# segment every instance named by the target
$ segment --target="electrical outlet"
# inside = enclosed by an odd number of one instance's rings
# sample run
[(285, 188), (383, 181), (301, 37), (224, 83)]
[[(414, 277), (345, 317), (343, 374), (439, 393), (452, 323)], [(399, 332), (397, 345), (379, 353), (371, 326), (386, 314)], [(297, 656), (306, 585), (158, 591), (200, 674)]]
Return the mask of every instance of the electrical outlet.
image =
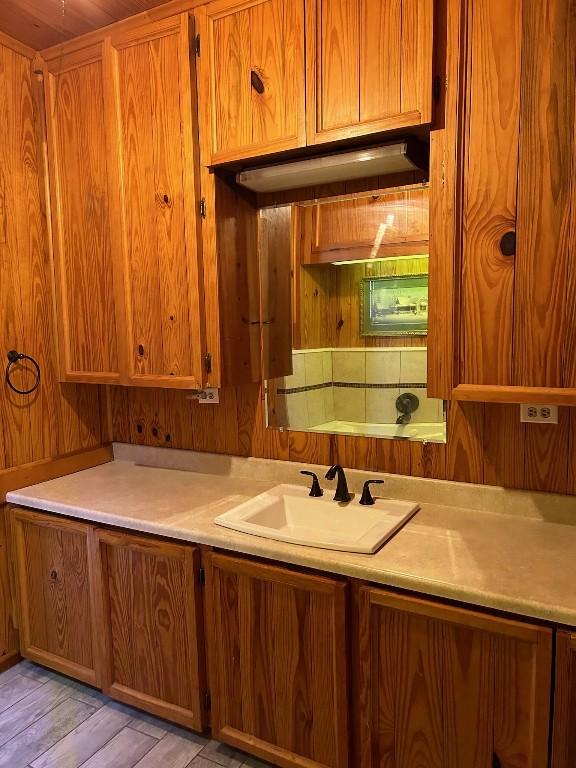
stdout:
[(192, 400), (196, 400), (203, 404), (219, 404), (219, 390), (216, 388), (207, 388), (200, 390), (193, 390), (190, 395), (188, 395), (186, 399)]
[(554, 405), (521, 404), (520, 409), (520, 421), (527, 423), (541, 423), (558, 424), (558, 407)]

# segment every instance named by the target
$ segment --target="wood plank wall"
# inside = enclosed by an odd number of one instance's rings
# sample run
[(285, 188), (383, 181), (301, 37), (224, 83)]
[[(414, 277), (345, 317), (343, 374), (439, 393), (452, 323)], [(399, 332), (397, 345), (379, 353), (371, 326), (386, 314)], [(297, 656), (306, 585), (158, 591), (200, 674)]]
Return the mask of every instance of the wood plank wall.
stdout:
[[(102, 441), (100, 411), (100, 392), (96, 386), (60, 385), (56, 380), (53, 334), (53, 312), (43, 172), (43, 148), (39, 131), (42, 116), (39, 84), (32, 73), (31, 59), (18, 43), (11, 45), (4, 36), (0, 45), (0, 210), (0, 367), (2, 378), (0, 385), (0, 470), (100, 445)], [(32, 396), (15, 395), (5, 384), (3, 374), (7, 352), (10, 348), (32, 355), (40, 363), (42, 374), (41, 386)], [(14, 381), (22, 384), (30, 381), (29, 375), (16, 371)]]
[(258, 384), (220, 390), (220, 405), (206, 405), (187, 399), (186, 392), (111, 388), (111, 416), (114, 441), (238, 455), (327, 464), (338, 462), (348, 467), (525, 489), (576, 494), (576, 409), (561, 408), (559, 426), (519, 424), (519, 406), (475, 403), (450, 403), (448, 417), (448, 441), (446, 445), (411, 443), (384, 439), (327, 435), (299, 432), (281, 432), (265, 429), (263, 404)]

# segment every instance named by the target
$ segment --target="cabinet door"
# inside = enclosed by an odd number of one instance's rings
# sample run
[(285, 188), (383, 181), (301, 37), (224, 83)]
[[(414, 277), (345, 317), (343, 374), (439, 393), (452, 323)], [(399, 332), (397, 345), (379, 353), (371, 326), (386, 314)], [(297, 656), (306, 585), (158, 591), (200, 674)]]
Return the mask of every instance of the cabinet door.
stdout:
[(574, 250), (576, 227), (573, 202), (576, 179), (576, 146), (574, 128), (576, 81), (576, 11), (572, 0), (551, 0), (545, 4), (534, 0), (481, 0), (469, 3), (467, 60), (468, 110), (466, 115), (461, 279), (459, 311), (460, 347), (455, 356), (460, 366), (455, 398), (515, 402), (576, 402), (576, 364)]
[(202, 624), (201, 616), (202, 604), (199, 594), (199, 550), (191, 546), (97, 529), (94, 538), (94, 554), (100, 635), (99, 660), (102, 670), (102, 689), (112, 697), (188, 727), (202, 731), (205, 717), (202, 702), (205, 693)]
[(348, 198), (301, 207), (303, 220), (301, 237), (302, 245), (301, 264), (331, 263), (337, 261), (377, 259), (405, 255), (426, 255), (429, 249), (429, 190), (420, 186), (410, 190), (366, 194), (364, 193)]
[(552, 768), (572, 768), (576, 763), (576, 634), (565, 631), (558, 631), (556, 638), (556, 675), (554, 705), (553, 740), (553, 747)]
[(333, 579), (296, 573), (286, 569), (217, 554), (210, 556), (208, 579), (210, 597), (208, 613), (210, 663), (212, 692), (212, 732), (214, 737), (282, 766), (342, 768), (348, 765), (347, 691), (346, 674), (346, 585)]
[(200, 263), (199, 198), (197, 167), (197, 134), (192, 108), (194, 97), (190, 67), (190, 40), (189, 15), (183, 14), (127, 31), (112, 31), (110, 54), (116, 109), (116, 145), (119, 155), (115, 166), (122, 171), (116, 178), (116, 187), (120, 192), (123, 239), (122, 269), (125, 295), (128, 371), (130, 383), (145, 386), (195, 387), (202, 384), (203, 334), (203, 295)]
[(113, 235), (113, 219), (110, 204), (112, 173), (109, 153), (110, 127), (114, 118), (106, 82), (106, 64), (103, 58), (103, 43), (98, 43), (74, 52), (55, 55), (46, 62), (44, 71), (55, 285), (60, 377), (65, 381), (112, 383), (119, 381), (120, 363), (117, 336), (114, 255), (119, 239)]
[(307, 49), (307, 136), (309, 145), (403, 127), (430, 123), (432, 118), (433, 0), (310, 0), (307, 4), (306, 33)]
[(551, 630), (388, 593), (378, 589), (362, 588), (360, 592), (359, 688), (361, 767), (368, 768), (392, 765), (396, 768), (482, 768), (497, 766), (504, 768), (542, 768), (547, 765), (551, 667), (552, 663)]
[(304, 0), (215, 0), (195, 11), (200, 31), (199, 87), (202, 128), (202, 162), (206, 165), (282, 151), (305, 145)]
[(90, 525), (15, 508), (12, 512), (12, 531), (17, 582), (22, 656), (93, 685), (97, 684), (94, 642), (94, 626), (91, 564), (88, 552), (88, 541), (93, 530)]

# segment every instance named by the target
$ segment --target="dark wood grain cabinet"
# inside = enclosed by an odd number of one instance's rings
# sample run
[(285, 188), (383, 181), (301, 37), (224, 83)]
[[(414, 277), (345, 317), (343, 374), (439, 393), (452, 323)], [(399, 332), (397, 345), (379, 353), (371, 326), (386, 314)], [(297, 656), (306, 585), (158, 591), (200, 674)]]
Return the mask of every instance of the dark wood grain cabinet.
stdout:
[(89, 540), (93, 530), (90, 525), (18, 508), (13, 508), (11, 518), (12, 538), (17, 586), (17, 599), (19, 612), (20, 649), (22, 656), (93, 685), (98, 682), (96, 662), (92, 564), (89, 555)]
[(475, 768), (480, 766), (542, 768), (548, 764), (549, 713), (552, 658), (552, 629), (531, 625), (365, 587), (359, 591), (359, 650), (357, 659), (360, 720), (360, 752), (358, 764), (362, 768), (378, 768), (385, 765), (397, 768)]
[(205, 724), (205, 682), (204, 678), (201, 588), (199, 582), (200, 554), (197, 547), (97, 528), (94, 537), (93, 557), (95, 577), (95, 601), (98, 613), (99, 633), (99, 658), (102, 689), (114, 698), (194, 729), (202, 730)]
[(101, 527), (48, 514), (12, 507), (9, 520), (18, 596), (21, 653), (28, 658), (100, 688), (113, 698), (198, 731), (210, 724), (213, 737), (284, 768), (507, 768), (572, 768), (576, 763), (576, 634), (567, 631), (424, 599), (334, 577), (201, 549), (195, 545)]
[(562, 630), (557, 632), (556, 642), (554, 714), (552, 760), (552, 768), (572, 768), (576, 763), (576, 633)]
[(209, 649), (212, 696), (212, 730), (214, 737), (279, 765), (312, 768), (347, 768), (349, 761), (346, 638), (346, 583), (329, 577), (304, 574), (287, 569), (230, 556), (216, 554), (210, 556), (207, 574), (209, 587), (208, 613)]

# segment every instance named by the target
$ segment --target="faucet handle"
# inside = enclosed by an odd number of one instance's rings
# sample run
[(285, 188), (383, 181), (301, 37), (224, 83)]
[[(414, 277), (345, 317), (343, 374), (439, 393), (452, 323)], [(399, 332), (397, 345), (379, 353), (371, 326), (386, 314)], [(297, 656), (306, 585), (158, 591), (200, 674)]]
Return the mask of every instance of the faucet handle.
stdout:
[(309, 496), (314, 497), (320, 497), (324, 494), (320, 486), (317, 475), (310, 471), (301, 470), (300, 474), (307, 476), (309, 476), (313, 478), (312, 484), (310, 490)]
[(374, 499), (370, 491), (370, 484), (383, 484), (385, 480), (377, 479), (372, 479), (374, 480), (369, 480), (364, 483), (363, 488), (362, 495), (359, 503), (362, 505), (374, 505), (375, 503)]

